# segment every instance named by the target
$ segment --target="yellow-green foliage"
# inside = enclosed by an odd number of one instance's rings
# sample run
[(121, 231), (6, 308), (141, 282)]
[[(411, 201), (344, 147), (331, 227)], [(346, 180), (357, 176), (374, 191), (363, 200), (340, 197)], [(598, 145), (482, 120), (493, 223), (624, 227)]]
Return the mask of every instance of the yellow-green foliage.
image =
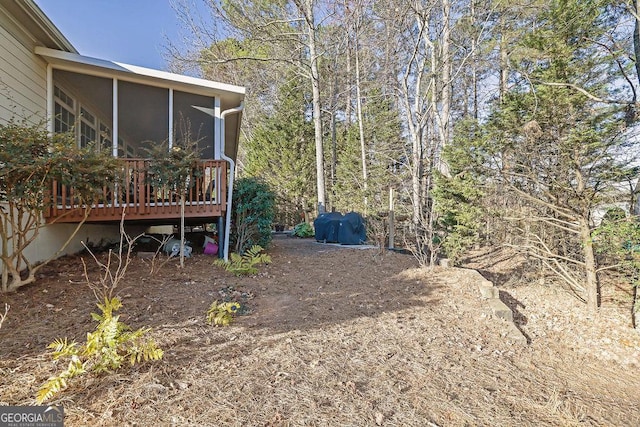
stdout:
[(266, 264), (271, 262), (271, 257), (265, 253), (261, 253), (264, 249), (258, 245), (253, 245), (243, 256), (232, 252), (230, 261), (218, 260), (214, 261), (215, 265), (223, 267), (227, 271), (231, 272), (238, 276), (256, 274), (258, 271), (256, 267), (259, 264)]
[(56, 340), (46, 347), (52, 350), (53, 360), (70, 359), (68, 366), (63, 372), (48, 379), (39, 389), (36, 399), (39, 404), (49, 399), (59, 392), (67, 388), (69, 380), (86, 372), (110, 372), (118, 369), (127, 361), (132, 365), (144, 361), (162, 359), (163, 351), (151, 340), (142, 339), (150, 328), (142, 328), (134, 331), (127, 325), (119, 320), (119, 315), (113, 315), (123, 305), (117, 297), (109, 298), (105, 297), (104, 302), (97, 305), (102, 314), (92, 313), (92, 317), (98, 324), (94, 332), (87, 333), (87, 342), (81, 345), (76, 342), (68, 342), (67, 338)]
[(222, 326), (226, 326), (230, 324), (233, 319), (233, 315), (241, 308), (240, 304), (236, 302), (225, 302), (219, 303), (216, 299), (211, 305), (207, 312), (207, 323), (210, 325)]

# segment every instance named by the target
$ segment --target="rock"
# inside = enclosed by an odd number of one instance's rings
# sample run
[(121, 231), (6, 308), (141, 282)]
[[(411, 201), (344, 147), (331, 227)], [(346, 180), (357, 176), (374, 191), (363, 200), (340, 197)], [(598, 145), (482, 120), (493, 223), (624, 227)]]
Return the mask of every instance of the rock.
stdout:
[(382, 425), (384, 420), (384, 416), (382, 413), (378, 412), (375, 415), (375, 419), (376, 425)]
[(503, 303), (500, 299), (492, 298), (488, 300), (489, 306), (496, 317), (506, 320), (513, 323), (513, 316), (512, 312), (507, 305)]
[(489, 282), (484, 282), (486, 283), (480, 283), (478, 286), (481, 296), (484, 299), (498, 299), (499, 297), (499, 290)]

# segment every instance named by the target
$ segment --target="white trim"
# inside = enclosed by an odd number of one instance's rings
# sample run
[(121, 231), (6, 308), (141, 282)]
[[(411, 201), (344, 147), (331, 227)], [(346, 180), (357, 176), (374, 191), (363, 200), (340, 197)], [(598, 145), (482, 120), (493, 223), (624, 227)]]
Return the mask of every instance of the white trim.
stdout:
[(46, 75), (46, 114), (47, 130), (50, 135), (53, 135), (54, 131), (54, 126), (55, 120), (54, 113), (55, 109), (54, 94), (53, 69), (52, 64), (47, 64)]
[(118, 157), (118, 142), (119, 138), (118, 117), (119, 110), (118, 109), (118, 79), (113, 77), (112, 92), (112, 104), (113, 102), (112, 111), (112, 153), (113, 157)]
[(174, 93), (172, 88), (169, 88), (168, 105), (168, 147), (170, 151), (173, 147), (174, 140), (173, 129), (173, 121)]
[[(30, 27), (34, 24), (43, 31), (44, 35), (53, 43), (61, 49), (65, 49), (71, 52), (78, 52), (75, 48), (50, 19), (33, 0), (20, 0), (14, 2), (26, 12), (29, 17), (31, 22), (23, 22), (20, 24)], [(47, 40), (39, 40), (40, 42), (48, 44)]]
[[(230, 166), (228, 184), (226, 212), (225, 232), (223, 246), (223, 259), (228, 262), (229, 256), (229, 240), (231, 228), (232, 205), (233, 197), (233, 192), (235, 169), (235, 160), (225, 155), (224, 151), (225, 149), (225, 143), (223, 142), (222, 147), (221, 158), (229, 162)], [(228, 109), (222, 112), (220, 116), (220, 121), (221, 125), (219, 131), (221, 141), (225, 140), (225, 117), (229, 114), (237, 114), (242, 112), (244, 107), (243, 102), (237, 107)]]
[(239, 95), (244, 97), (246, 88), (238, 86), (187, 76), (151, 69), (128, 64), (94, 58), (48, 48), (37, 45), (35, 49), (35, 54), (42, 56), (55, 66), (55, 68), (78, 72), (79, 67), (89, 68), (89, 70), (83, 69), (83, 73), (99, 76), (113, 78), (115, 73), (121, 78), (134, 82), (139, 81), (148, 85), (164, 87), (189, 87), (192, 92), (195, 87), (209, 93), (213, 92)]
[(221, 118), (221, 102), (219, 97), (214, 97), (214, 112), (213, 116), (214, 126), (214, 160), (221, 160), (221, 147), (223, 144), (222, 139), (221, 141), (222, 136), (220, 132)]

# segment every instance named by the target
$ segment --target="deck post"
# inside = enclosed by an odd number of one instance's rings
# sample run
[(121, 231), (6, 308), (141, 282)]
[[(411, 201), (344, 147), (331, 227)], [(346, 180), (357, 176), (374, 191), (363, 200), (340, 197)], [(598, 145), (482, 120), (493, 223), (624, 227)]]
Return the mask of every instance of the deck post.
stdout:
[(223, 259), (224, 259), (224, 251), (219, 249), (223, 247), (223, 239), (227, 239), (227, 236), (224, 236), (224, 217), (219, 215), (217, 223), (218, 241), (218, 258)]
[(214, 114), (213, 118), (214, 124), (214, 159), (218, 160), (222, 158), (221, 154), (223, 143), (221, 140), (220, 127), (222, 122), (221, 119), (221, 104), (220, 97), (216, 96), (214, 99)]
[(168, 147), (170, 151), (173, 147), (174, 141), (173, 116), (174, 102), (173, 103), (174, 96), (174, 92), (172, 88), (169, 88), (168, 97)]

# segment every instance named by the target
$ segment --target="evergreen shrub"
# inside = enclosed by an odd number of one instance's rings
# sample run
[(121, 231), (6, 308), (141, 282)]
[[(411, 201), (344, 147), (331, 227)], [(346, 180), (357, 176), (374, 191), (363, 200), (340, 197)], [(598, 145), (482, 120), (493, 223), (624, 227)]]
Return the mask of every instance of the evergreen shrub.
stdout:
[(235, 245), (235, 252), (242, 254), (248, 249), (255, 245), (259, 245), (263, 248), (268, 248), (272, 238), (272, 224), (275, 213), (275, 196), (268, 184), (261, 180), (253, 177), (239, 178), (234, 184), (233, 205), (233, 212), (232, 241)]

